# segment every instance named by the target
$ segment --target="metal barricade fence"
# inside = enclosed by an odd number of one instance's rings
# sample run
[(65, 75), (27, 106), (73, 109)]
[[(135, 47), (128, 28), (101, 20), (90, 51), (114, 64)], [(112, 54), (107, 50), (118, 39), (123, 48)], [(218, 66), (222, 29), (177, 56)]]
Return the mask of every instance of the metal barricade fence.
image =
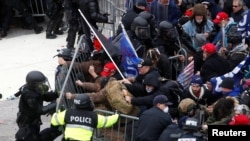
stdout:
[[(27, 0), (27, 5), (33, 17), (37, 17), (46, 16), (45, 11), (46, 13), (47, 7), (47, 5), (46, 0), (29, 0), (28, 2)], [(19, 14), (19, 10), (18, 12), (17, 10), (15, 14), (17, 14), (13, 16), (17, 17), (21, 17), (22, 16), (20, 12)], [(15, 8), (14, 10), (16, 10)]]
[[(109, 128), (106, 128), (96, 129), (95, 134), (93, 140), (96, 141), (133, 141), (135, 138), (135, 125), (137, 120), (138, 122), (139, 118), (139, 117), (132, 116), (123, 114), (121, 114), (120, 113), (118, 122), (116, 124)], [(95, 111), (98, 115), (99, 114), (106, 116), (115, 114), (115, 113), (110, 111), (98, 109), (95, 109)]]
[(29, 0), (29, 5), (30, 3), (29, 7), (30, 5), (31, 11), (33, 16), (45, 16), (45, 14), (47, 7), (46, 0)]
[(120, 21), (121, 21), (122, 16), (125, 12), (125, 1), (123, 0), (99, 0), (99, 5), (101, 13), (106, 13), (110, 14), (109, 19), (110, 24), (100, 23), (98, 23), (98, 25), (102, 31), (103, 34), (107, 37), (111, 37), (115, 35), (116, 33), (116, 31)]
[[(184, 68), (187, 64), (188, 61), (187, 52), (185, 48), (181, 48), (177, 53), (178, 54), (174, 56), (170, 56), (169, 58), (171, 70), (171, 79), (176, 80), (174, 79), (178, 79), (177, 78), (180, 73)], [(180, 57), (184, 57), (183, 60), (180, 60)]]

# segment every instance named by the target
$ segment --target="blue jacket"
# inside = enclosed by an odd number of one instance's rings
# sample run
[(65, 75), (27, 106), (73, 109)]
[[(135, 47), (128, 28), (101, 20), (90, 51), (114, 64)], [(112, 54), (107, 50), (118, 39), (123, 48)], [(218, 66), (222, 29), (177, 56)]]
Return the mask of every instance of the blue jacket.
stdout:
[(174, 25), (176, 25), (178, 22), (178, 20), (181, 16), (181, 12), (180, 10), (176, 5), (174, 1), (175, 0), (170, 0), (169, 6), (168, 7), (168, 11), (163, 12), (165, 11), (163, 10), (166, 10), (166, 6), (159, 4), (158, 0), (154, 0), (151, 4), (150, 8), (150, 12), (155, 16), (155, 19), (156, 23), (160, 23), (162, 21), (166, 20), (170, 22)]
[[(193, 46), (196, 51), (199, 51), (200, 49), (201, 48), (197, 46), (194, 41), (194, 37), (197, 33), (196, 30), (196, 26), (193, 20), (190, 20), (182, 26), (184, 31), (191, 37)], [(204, 26), (204, 33), (209, 33), (213, 31), (214, 24), (213, 23), (211, 20), (207, 19), (207, 23)]]

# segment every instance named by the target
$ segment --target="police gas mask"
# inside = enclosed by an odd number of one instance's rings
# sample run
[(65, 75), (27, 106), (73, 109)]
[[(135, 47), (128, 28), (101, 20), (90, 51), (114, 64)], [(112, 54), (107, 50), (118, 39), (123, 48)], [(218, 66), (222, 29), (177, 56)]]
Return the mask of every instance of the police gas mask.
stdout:
[(49, 84), (43, 83), (41, 83), (37, 85), (36, 91), (40, 93), (41, 94), (45, 94), (49, 91), (50, 87)]
[(135, 32), (136, 36), (141, 39), (149, 39), (150, 37), (150, 30), (149, 26), (147, 27), (136, 27)]

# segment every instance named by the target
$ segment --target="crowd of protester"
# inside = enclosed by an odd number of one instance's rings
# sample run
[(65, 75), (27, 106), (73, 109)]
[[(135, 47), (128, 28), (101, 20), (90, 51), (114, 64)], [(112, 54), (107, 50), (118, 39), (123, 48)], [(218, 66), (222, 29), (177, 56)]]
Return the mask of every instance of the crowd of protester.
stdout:
[[(248, 75), (242, 76), (239, 86), (236, 82), (233, 77), (229, 75), (222, 80), (218, 86), (211, 81), (214, 78), (222, 76), (234, 70), (249, 54), (250, 29), (249, 25), (250, 13), (248, 9), (248, 1), (240, 0), (228, 0), (224, 1), (214, 0), (199, 0), (191, 2), (183, 0), (155, 0), (151, 1), (141, 0), (128, 1), (126, 11), (122, 17), (121, 22), (115, 35), (110, 38), (114, 53), (119, 45), (119, 41), (125, 30), (139, 58), (141, 58), (140, 62), (135, 65), (138, 70), (138, 74), (134, 76), (130, 76), (125, 73), (125, 68), (121, 65), (122, 61), (123, 55), (118, 53), (108, 54), (98, 42), (92, 37), (90, 28), (87, 24), (85, 20), (79, 20), (79, 14), (76, 8), (79, 8), (83, 13), (88, 21), (93, 27), (98, 28), (96, 23), (101, 22), (108, 22), (108, 13), (100, 13), (98, 2), (93, 0), (88, 3), (82, 1), (76, 2), (65, 0), (68, 4), (65, 8), (65, 13), (70, 15), (69, 22), (69, 29), (67, 39), (67, 48), (70, 52), (75, 48), (74, 45), (77, 36), (86, 35), (85, 40), (88, 45), (90, 52), (84, 52), (84, 60), (78, 60), (73, 63), (73, 73), (77, 73), (77, 77), (73, 78), (70, 85), (76, 88), (81, 88), (85, 91), (72, 90), (65, 93), (66, 99), (73, 100), (76, 105), (84, 101), (79, 100), (79, 95), (87, 95), (86, 99), (90, 99), (97, 108), (103, 108), (107, 110), (117, 110), (121, 113), (139, 117), (136, 126), (127, 126), (133, 128), (135, 141), (158, 140), (175, 140), (179, 138), (194, 138), (197, 140), (207, 140), (206, 136), (208, 125), (250, 125), (250, 115), (249, 110), (250, 102), (250, 98), (248, 94), (250, 85)], [(180, 55), (174, 63), (183, 62), (183, 61), (194, 62), (194, 72), (187, 87), (185, 87), (178, 81), (175, 75), (181, 72), (169, 62), (169, 57)], [(95, 128), (99, 123), (89, 125), (76, 122), (66, 121), (65, 123), (84, 125), (84, 130), (76, 130), (76, 132), (85, 132), (89, 135), (89, 128)], [(59, 69), (63, 67), (69, 67), (72, 61), (64, 56), (58, 56)], [(71, 140), (79, 139), (77, 134), (71, 134), (68, 130), (73, 128), (66, 125), (66, 134), (65, 139)], [(54, 34), (58, 33), (58, 26), (51, 27), (57, 27), (48, 31), (46, 38), (56, 38)], [(188, 55), (184, 56), (178, 52), (183, 48), (187, 49)], [(51, 121), (54, 126), (64, 123), (62, 119), (60, 124), (55, 121), (56, 113)], [(70, 113), (77, 116), (78, 112)], [(132, 138), (128, 133), (126, 138)], [(59, 115), (64, 117), (65, 113)], [(48, 24), (53, 25), (53, 21)], [(214, 90), (219, 88), (219, 92)], [(91, 111), (95, 108), (87, 109)], [(96, 117), (92, 115), (91, 118)]]

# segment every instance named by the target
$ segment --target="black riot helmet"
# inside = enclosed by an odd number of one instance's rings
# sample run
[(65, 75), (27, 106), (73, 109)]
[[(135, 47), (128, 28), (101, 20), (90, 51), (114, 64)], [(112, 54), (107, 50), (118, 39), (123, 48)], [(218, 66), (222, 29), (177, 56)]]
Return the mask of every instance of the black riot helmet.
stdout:
[(78, 94), (74, 99), (74, 104), (77, 109), (83, 109), (92, 111), (94, 109), (94, 105), (92, 101), (88, 95), (86, 94)]
[(146, 19), (143, 18), (139, 16), (137, 16), (133, 21), (131, 25), (131, 31), (135, 32), (135, 34), (138, 38), (143, 39), (149, 39), (150, 37), (150, 26)]
[(166, 21), (163, 21), (159, 23), (159, 32), (160, 36), (161, 36), (169, 40), (176, 40), (177, 36), (177, 34), (175, 28), (170, 22)]
[(139, 13), (139, 16), (145, 19), (150, 23), (154, 20), (154, 15), (148, 11), (143, 11)]
[(198, 119), (194, 118), (187, 118), (183, 126), (183, 129), (186, 130), (190, 130), (197, 131), (199, 128), (199, 123)]
[(233, 44), (237, 44), (235, 45), (242, 43), (242, 38), (243, 40), (242, 36), (238, 30), (236, 25), (232, 26), (231, 26), (228, 31), (226, 35), (228, 39), (228, 42)]
[(42, 84), (47, 81), (47, 79), (43, 73), (39, 71), (31, 71), (27, 74), (26, 79), (26, 83), (27, 87), (33, 89), (31, 88), (36, 88), (41, 84)]

